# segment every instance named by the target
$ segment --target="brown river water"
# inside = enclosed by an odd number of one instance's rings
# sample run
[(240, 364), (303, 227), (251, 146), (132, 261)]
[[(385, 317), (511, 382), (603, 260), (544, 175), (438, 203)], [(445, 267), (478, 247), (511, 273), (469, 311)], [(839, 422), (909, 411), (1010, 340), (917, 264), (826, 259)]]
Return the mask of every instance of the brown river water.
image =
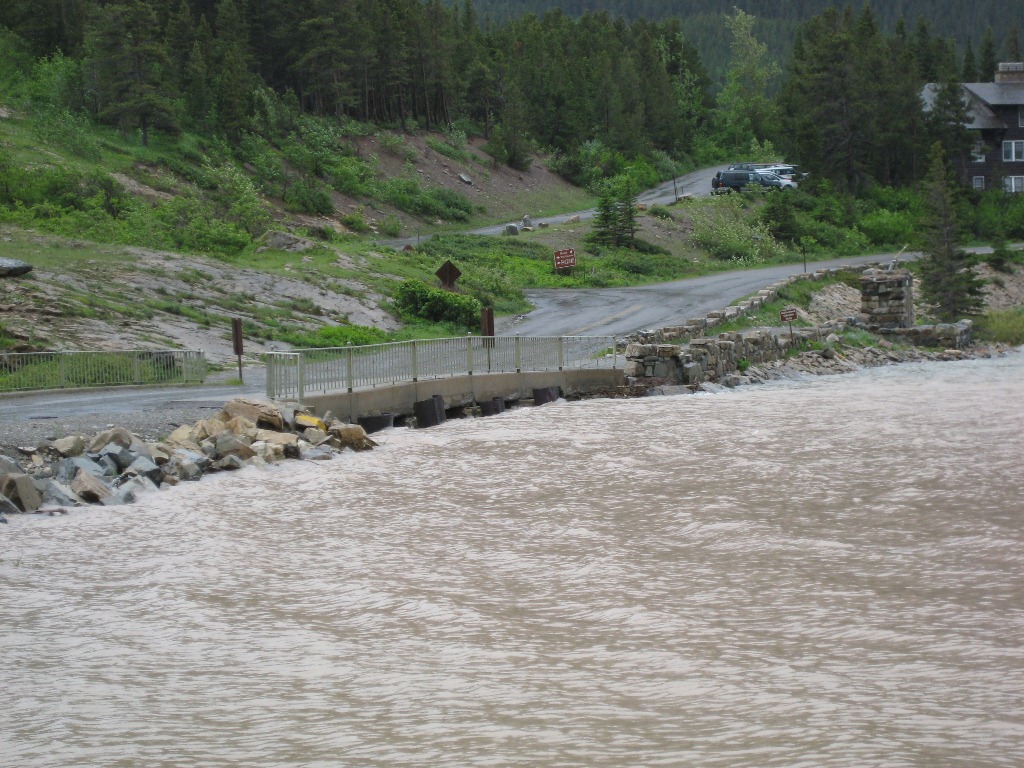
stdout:
[(380, 449), (324, 463), (294, 463), (211, 478), (149, 497), (130, 508), (81, 510), (62, 517), (16, 516), (0, 532), (0, 766), (972, 766), (1024, 766), (1024, 354), (996, 360), (902, 366), (710, 395), (554, 404), (420, 430), (382, 432)]

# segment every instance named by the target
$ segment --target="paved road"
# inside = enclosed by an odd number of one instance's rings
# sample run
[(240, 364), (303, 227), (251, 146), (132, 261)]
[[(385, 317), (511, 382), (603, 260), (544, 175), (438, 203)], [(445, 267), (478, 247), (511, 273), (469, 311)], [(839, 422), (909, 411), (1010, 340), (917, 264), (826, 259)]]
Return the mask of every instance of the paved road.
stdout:
[(217, 409), (234, 397), (265, 397), (265, 367), (245, 368), (245, 385), (208, 384), (201, 386), (188, 386), (110, 388), (36, 393), (20, 393), (0, 395), (0, 432), (4, 423), (10, 421), (28, 421), (104, 414), (113, 416), (149, 411), (163, 411), (187, 408), (204, 408)]
[[(637, 201), (648, 206), (657, 204), (666, 205), (675, 201), (679, 196), (688, 195), (696, 197), (711, 195), (711, 180), (717, 171), (725, 169), (727, 165), (721, 165), (692, 172), (661, 184), (638, 195)], [(592, 208), (587, 210), (544, 217), (532, 217), (534, 223), (560, 224), (574, 216), (584, 219), (594, 218), (597, 210)], [(409, 237), (380, 241), (378, 245), (399, 249), (409, 245), (416, 245), (424, 239), (422, 236)], [(504, 232), (506, 224), (498, 224), (469, 231), (470, 234), (499, 235)]]
[[(536, 307), (530, 314), (496, 320), (496, 331), (499, 335), (548, 336), (575, 335), (622, 335), (641, 329), (670, 326), (724, 307), (744, 296), (755, 292), (780, 279), (804, 271), (801, 263), (717, 274), (666, 283), (624, 288), (598, 289), (541, 289), (525, 291), (526, 298)], [(808, 270), (891, 260), (892, 254), (836, 259), (808, 264)]]

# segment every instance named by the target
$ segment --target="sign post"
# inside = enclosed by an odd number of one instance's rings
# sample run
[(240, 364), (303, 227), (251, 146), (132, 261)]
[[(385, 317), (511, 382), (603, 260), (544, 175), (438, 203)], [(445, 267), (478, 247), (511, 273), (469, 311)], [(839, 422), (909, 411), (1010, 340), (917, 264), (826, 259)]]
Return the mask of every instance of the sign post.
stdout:
[(794, 335), (792, 321), (797, 318), (797, 310), (792, 308), (782, 309), (780, 313), (780, 320), (783, 322), (788, 322), (791, 340), (792, 344), (794, 340)]
[(232, 331), (233, 351), (237, 356), (238, 361), (239, 379), (241, 383), (244, 383), (242, 369), (243, 340), (242, 331), (242, 320), (239, 318), (232, 318)]
[(575, 268), (576, 264), (576, 258), (574, 248), (559, 250), (554, 252), (554, 267), (556, 271), (563, 269)]
[(434, 273), (440, 280), (444, 288), (450, 291), (454, 290), (456, 280), (461, 276), (461, 272), (450, 260), (446, 260), (444, 264)]

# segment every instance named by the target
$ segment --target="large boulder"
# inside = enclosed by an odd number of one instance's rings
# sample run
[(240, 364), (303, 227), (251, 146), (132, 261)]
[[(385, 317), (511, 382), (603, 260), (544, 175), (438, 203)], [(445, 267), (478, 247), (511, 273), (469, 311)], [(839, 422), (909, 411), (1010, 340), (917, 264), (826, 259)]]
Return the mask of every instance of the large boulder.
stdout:
[(28, 273), (33, 269), (32, 265), (19, 260), (8, 258), (0, 258), (0, 278), (17, 277)]
[(369, 438), (364, 428), (357, 424), (351, 424), (334, 421), (327, 432), (338, 441), (339, 447), (347, 447), (358, 451), (371, 449), (377, 446), (376, 442)]
[(135, 440), (134, 436), (127, 430), (123, 428), (113, 428), (97, 434), (90, 443), (89, 448), (89, 453), (98, 453), (103, 450), (106, 446), (113, 444), (122, 448), (130, 448)]
[(231, 417), (243, 417), (257, 426), (278, 431), (282, 431), (286, 428), (284, 416), (277, 407), (268, 402), (244, 398), (236, 398), (224, 405), (224, 412)]
[(79, 469), (70, 485), (71, 491), (85, 501), (91, 503), (101, 502), (113, 495), (112, 489), (100, 478), (83, 469)]
[(6, 497), (18, 507), (22, 512), (35, 512), (42, 505), (42, 499), (30, 476), (20, 472), (0, 475), (0, 494)]
[(224, 432), (216, 437), (214, 444), (216, 455), (221, 458), (232, 456), (236, 456), (243, 460), (253, 457), (257, 454), (251, 447), (251, 440), (243, 436)]
[(54, 441), (52, 444), (53, 449), (59, 453), (62, 457), (72, 457), (79, 456), (85, 451), (85, 445), (83, 437), (79, 436), (69, 436)]

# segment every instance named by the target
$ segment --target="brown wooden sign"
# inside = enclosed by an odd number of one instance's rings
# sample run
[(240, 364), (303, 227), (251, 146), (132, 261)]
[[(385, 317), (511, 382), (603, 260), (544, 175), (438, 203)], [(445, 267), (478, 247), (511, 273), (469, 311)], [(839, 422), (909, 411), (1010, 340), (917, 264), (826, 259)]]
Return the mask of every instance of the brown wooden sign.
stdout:
[(447, 260), (435, 273), (444, 287), (450, 290), (454, 288), (455, 283), (462, 273), (450, 260)]
[(782, 322), (791, 322), (797, 319), (797, 314), (798, 314), (796, 309), (787, 308), (780, 312), (780, 318)]
[(576, 267), (576, 258), (574, 249), (573, 248), (554, 251), (554, 263), (555, 269), (561, 269)]

